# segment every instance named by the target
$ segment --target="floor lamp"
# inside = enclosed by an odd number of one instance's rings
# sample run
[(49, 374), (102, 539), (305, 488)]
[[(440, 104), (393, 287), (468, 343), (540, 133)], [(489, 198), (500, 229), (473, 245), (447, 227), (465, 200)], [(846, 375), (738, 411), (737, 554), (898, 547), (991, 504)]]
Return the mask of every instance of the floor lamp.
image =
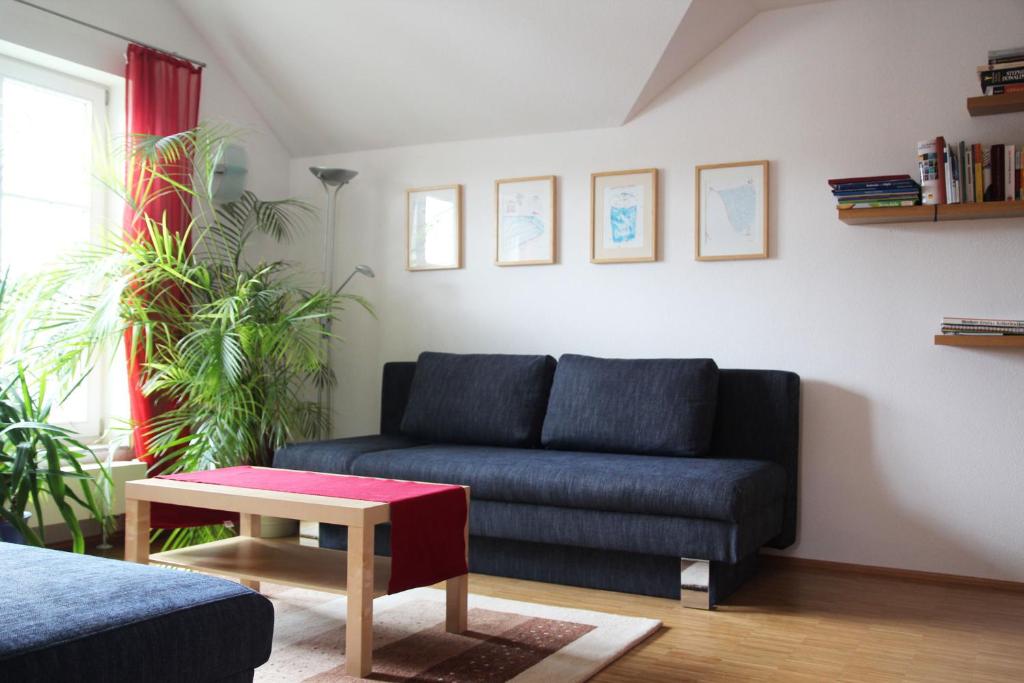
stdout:
[[(356, 171), (344, 169), (313, 166), (309, 170), (322, 184), (325, 191), (327, 205), (326, 210), (322, 249), (323, 257), (324, 289), (334, 292), (335, 213), (338, 191), (357, 175)], [(322, 436), (329, 437), (331, 432), (333, 401), (332, 386), (320, 386), (318, 390), (318, 403), (326, 416), (326, 433)], [(330, 341), (331, 323), (329, 318), (325, 323), (324, 351), (327, 374), (329, 375), (331, 368)]]

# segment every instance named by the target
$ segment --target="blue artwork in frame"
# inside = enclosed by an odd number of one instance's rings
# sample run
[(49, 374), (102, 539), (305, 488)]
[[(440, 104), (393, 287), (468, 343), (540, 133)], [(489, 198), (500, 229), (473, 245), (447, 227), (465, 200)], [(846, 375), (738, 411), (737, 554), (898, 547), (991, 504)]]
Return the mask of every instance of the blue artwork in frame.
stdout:
[(599, 263), (655, 261), (657, 256), (657, 169), (642, 169), (640, 170), (599, 173), (592, 174), (592, 217), (591, 262)]

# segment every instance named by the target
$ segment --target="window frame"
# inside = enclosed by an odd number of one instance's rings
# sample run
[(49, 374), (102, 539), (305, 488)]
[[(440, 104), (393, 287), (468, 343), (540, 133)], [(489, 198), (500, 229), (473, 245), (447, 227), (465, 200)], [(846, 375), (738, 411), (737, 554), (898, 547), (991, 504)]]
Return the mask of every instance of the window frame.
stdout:
[[(76, 76), (0, 53), (0, 85), (3, 79), (10, 79), (88, 101), (92, 104), (93, 164), (97, 162), (96, 141), (106, 139), (112, 127), (110, 107), (111, 88), (108, 84)], [(83, 383), (79, 390), (86, 390), (86, 420), (59, 424), (74, 431), (84, 443), (99, 442), (109, 425), (111, 398), (109, 373), (98, 367)], [(98, 179), (93, 178), (91, 185), (89, 213), (90, 217), (90, 240), (100, 240), (115, 208), (110, 192)], [(3, 176), (0, 172), (0, 203), (3, 195)], [(4, 105), (0, 96), (0, 109)]]

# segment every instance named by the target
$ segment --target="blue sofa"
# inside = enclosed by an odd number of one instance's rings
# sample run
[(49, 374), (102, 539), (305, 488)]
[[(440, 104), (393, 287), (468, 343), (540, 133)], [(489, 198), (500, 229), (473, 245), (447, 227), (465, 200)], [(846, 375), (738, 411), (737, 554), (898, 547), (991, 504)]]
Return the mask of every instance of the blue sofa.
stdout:
[(0, 542), (0, 680), (26, 682), (195, 682), (239, 683), (253, 680), (254, 670), (270, 658), (274, 621), (273, 606), (267, 598), (233, 582), (199, 574)]
[[(723, 600), (754, 572), (760, 547), (784, 548), (795, 542), (800, 381), (795, 373), (769, 370), (719, 370), (710, 360), (614, 360), (565, 355), (557, 362), (546, 356), (465, 355), (423, 353), (418, 362), (387, 363), (383, 370), (380, 434), (285, 446), (275, 454), (275, 467), (469, 485), (472, 491), (470, 565), (473, 572), (680, 599), (685, 606), (708, 608)], [(320, 544), (327, 547), (345, 548), (344, 528), (321, 524)], [(382, 526), (375, 543), (378, 554), (389, 553), (388, 528)]]

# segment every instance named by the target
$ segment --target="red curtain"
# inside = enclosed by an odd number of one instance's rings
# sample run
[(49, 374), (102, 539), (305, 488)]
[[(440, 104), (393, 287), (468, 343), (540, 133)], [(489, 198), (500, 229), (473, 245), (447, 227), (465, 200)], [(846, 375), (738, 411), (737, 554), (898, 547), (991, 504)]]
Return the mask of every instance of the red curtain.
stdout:
[[(126, 172), (136, 205), (141, 202), (146, 179), (142, 170), (132, 163), (131, 150), (135, 135), (165, 136), (194, 128), (197, 124), (202, 70), (189, 62), (131, 43), (127, 53), (126, 80), (127, 130), (129, 151)], [(136, 457), (153, 466), (154, 460), (149, 448), (147, 425), (165, 409), (157, 397), (142, 395), (142, 367), (145, 362), (140, 345), (132, 353), (130, 331), (126, 338), (131, 416), (134, 424), (134, 445)], [(180, 235), (187, 228), (188, 216), (180, 198), (174, 193), (167, 192), (167, 183), (157, 180), (146, 189), (147, 201), (142, 212), (158, 221), (165, 214), (167, 229)], [(134, 241), (146, 230), (144, 219), (127, 205), (124, 220), (125, 241)], [(187, 173), (183, 171), (183, 177), (175, 180), (188, 181)]]
[[(127, 51), (126, 84), (127, 128), (129, 152), (135, 135), (167, 136), (197, 127), (202, 72), (201, 68), (189, 62), (139, 45), (130, 44)], [(134, 431), (133, 436), (135, 455), (153, 468), (154, 459), (149, 447), (148, 424), (168, 408), (167, 402), (155, 396), (145, 396), (142, 391), (144, 357), (140, 346), (132, 353), (130, 331), (125, 341), (128, 352), (129, 399)], [(164, 215), (168, 230), (181, 234), (186, 230), (189, 218), (180, 196), (168, 190), (168, 183), (155, 181), (146, 189), (147, 201), (141, 212), (157, 221)], [(158, 528), (172, 528), (220, 523), (225, 520), (224, 512), (154, 505), (151, 526)], [(124, 236), (126, 241), (133, 241), (146, 231), (144, 219), (128, 206), (124, 218)], [(126, 173), (133, 192), (141, 191), (147, 180), (129, 155)], [(189, 169), (182, 168), (174, 179), (185, 184), (189, 179)]]

